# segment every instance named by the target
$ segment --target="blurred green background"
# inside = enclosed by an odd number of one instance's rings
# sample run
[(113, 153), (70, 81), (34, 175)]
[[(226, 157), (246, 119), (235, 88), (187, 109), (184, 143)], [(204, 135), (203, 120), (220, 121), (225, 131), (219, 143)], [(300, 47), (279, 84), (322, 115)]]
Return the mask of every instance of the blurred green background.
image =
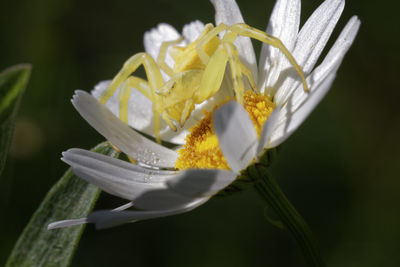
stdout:
[[(347, 1), (344, 13), (333, 35), (333, 40), (350, 17), (356, 13), (363, 23), (353, 46), (345, 58), (331, 91), (300, 129), (283, 145), (279, 158), (272, 167), (272, 172), (294, 204), (309, 223), (320, 245), (323, 255), (329, 266), (400, 266), (400, 195), (400, 161), (399, 84), (397, 80), (399, 68), (400, 26), (398, 22), (398, 1), (353, 0)], [(0, 4), (0, 69), (19, 63), (33, 63), (33, 72), (21, 105), (10, 155), (0, 185), (0, 265), (4, 264), (18, 236), (50, 187), (60, 178), (67, 166), (59, 160), (62, 151), (72, 147), (91, 148), (103, 138), (85, 122), (72, 107), (70, 99), (75, 89), (91, 90), (98, 81), (112, 78), (129, 56), (143, 50), (142, 37), (144, 32), (162, 22), (168, 22), (180, 30), (184, 24), (196, 19), (206, 22), (214, 22), (213, 6), (207, 1), (162, 0), (152, 1), (132, 1), (2, 0)], [(303, 260), (296, 245), (287, 233), (273, 227), (263, 217), (263, 201), (251, 190), (230, 197), (213, 199), (193, 212), (182, 215), (130, 224), (97, 232), (91, 224), (85, 231), (72, 266), (303, 266)], [(274, 1), (253, 1), (237, 0), (247, 23), (261, 29), (266, 27)], [(302, 18), (303, 22), (322, 1), (302, 0)], [(103, 193), (96, 208), (111, 208), (116, 200)]]

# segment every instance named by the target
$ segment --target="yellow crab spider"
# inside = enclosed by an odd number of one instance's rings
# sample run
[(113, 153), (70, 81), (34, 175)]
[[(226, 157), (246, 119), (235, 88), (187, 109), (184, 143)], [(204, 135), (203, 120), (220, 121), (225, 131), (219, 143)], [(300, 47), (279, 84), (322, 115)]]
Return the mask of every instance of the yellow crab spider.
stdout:
[[(118, 88), (122, 85), (119, 93), (120, 117), (123, 122), (128, 123), (128, 108), (130, 91), (133, 87), (144, 94), (153, 104), (153, 127), (156, 140), (160, 142), (160, 115), (170, 128), (176, 131), (176, 123), (183, 125), (194, 109), (195, 104), (199, 104), (213, 96), (219, 90), (224, 76), (227, 63), (230, 67), (232, 76), (233, 88), (236, 98), (239, 103), (243, 102), (244, 87), (242, 77), (246, 77), (252, 88), (256, 88), (253, 78), (249, 69), (240, 61), (237, 49), (233, 43), (239, 35), (249, 37), (278, 48), (288, 59), (302, 80), (304, 91), (308, 93), (308, 88), (301, 68), (280, 40), (262, 31), (241, 23), (230, 26), (221, 23), (215, 27), (211, 24), (207, 24), (202, 33), (196, 40), (185, 47), (173, 46), (181, 42), (181, 38), (175, 41), (165, 42), (161, 45), (159, 56), (156, 61), (147, 53), (143, 52), (134, 55), (126, 61), (120, 71), (100, 98), (100, 102), (105, 104)], [(131, 75), (143, 64), (148, 81)], [(171, 45), (169, 53), (175, 61), (173, 69), (166, 64), (165, 58)], [(161, 70), (171, 77), (168, 81), (164, 82), (161, 74)], [(220, 39), (217, 35), (225, 30), (224, 36)]]

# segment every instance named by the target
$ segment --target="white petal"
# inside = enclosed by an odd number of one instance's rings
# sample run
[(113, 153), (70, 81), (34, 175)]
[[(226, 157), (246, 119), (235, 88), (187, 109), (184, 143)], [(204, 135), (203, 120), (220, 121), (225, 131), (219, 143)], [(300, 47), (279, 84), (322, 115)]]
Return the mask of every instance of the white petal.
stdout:
[(356, 36), (361, 23), (357, 16), (353, 16), (346, 25), (323, 61), (314, 71), (313, 75), (315, 80), (319, 79), (327, 73), (335, 71), (340, 65), (345, 55), (352, 44)]
[(57, 229), (58, 228), (62, 228), (66, 227), (75, 226), (88, 223), (88, 219), (86, 218), (82, 218), (78, 219), (64, 220), (54, 222), (49, 224), (47, 228), (47, 230)]
[(175, 178), (168, 181), (167, 182), (168, 187), (180, 194), (190, 197), (199, 197), (210, 196), (216, 193), (224, 188), (234, 181), (237, 175), (234, 173), (229, 171), (212, 169), (193, 169), (180, 172), (179, 176), (175, 177)]
[(319, 57), (339, 19), (344, 8), (345, 0), (327, 0), (317, 8), (302, 28), (298, 36), (293, 54), (297, 61), (302, 67), (304, 72), (308, 73), (311, 71)]
[(167, 187), (166, 182), (180, 177), (180, 172), (151, 170), (100, 154), (80, 149), (71, 149), (64, 153), (62, 160), (67, 163), (72, 167), (72, 171), (78, 176), (92, 184), (96, 185), (106, 192), (125, 199), (132, 201), (135, 207), (148, 210), (163, 210), (182, 206), (193, 199), (193, 197), (189, 198), (175, 192)]
[(128, 209), (134, 206), (133, 202), (129, 202), (125, 204), (114, 209), (112, 210), (115, 211), (120, 211)]
[(264, 123), (259, 142), (257, 150), (257, 155), (259, 155), (262, 151), (263, 153), (264, 148), (268, 148), (269, 142), (272, 134), (277, 124), (281, 110), (282, 109), (278, 106), (277, 106), (268, 118), (266, 123)]
[(149, 31), (147, 31), (144, 35), (144, 43), (145, 51), (150, 54), (153, 58), (157, 58), (159, 53), (160, 48), (162, 43), (166, 41), (170, 41), (178, 39), (180, 35), (173, 26), (170, 25), (165, 23), (161, 23), (156, 27), (158, 28), (153, 28)]
[[(58, 228), (62, 228), (79, 225), (88, 223), (89, 222), (88, 218), (81, 218), (79, 219), (74, 219), (57, 221), (49, 224), (48, 226), (48, 230), (56, 229)], [(114, 209), (111, 211), (115, 211), (119, 212), (127, 209), (132, 207), (133, 205), (133, 203), (132, 202), (128, 202), (128, 203)]]
[[(293, 113), (284, 109), (291, 109), (290, 98), (286, 106), (282, 108), (281, 117), (283, 116), (285, 118), (278, 118), (279, 122), (272, 135), (270, 144), (267, 146), (270, 148), (275, 147), (279, 145), (283, 142), (300, 126), (326, 94), (329, 90), (332, 84), (335, 77), (335, 73), (332, 73), (329, 75), (316, 86), (315, 90), (311, 91), (309, 96), (301, 107)], [(282, 121), (284, 123), (279, 123)]]
[(238, 173), (248, 165), (255, 156), (258, 141), (254, 126), (246, 110), (239, 104), (235, 101), (231, 101), (216, 110), (213, 116), (213, 125), (215, 132), (218, 137), (219, 145), (229, 165), (233, 172)]
[(204, 28), (204, 24), (201, 21), (197, 20), (183, 26), (182, 34), (189, 44), (190, 43), (194, 42), (197, 38), (202, 32)]
[[(355, 16), (350, 19), (334, 44), (323, 61), (312, 73), (307, 79), (308, 83), (311, 87), (311, 91), (314, 90), (314, 84), (318, 84), (320, 80), (324, 79), (330, 74), (336, 72), (342, 62), (343, 58), (353, 42), (360, 26), (360, 22), (356, 16)], [(292, 112), (295, 112), (303, 103), (308, 97), (308, 94), (303, 91), (301, 87), (296, 90), (291, 98), (292, 106)]]
[[(57, 221), (49, 224), (47, 229), (50, 230), (54, 229), (67, 227), (79, 225), (89, 223), (88, 218), (81, 218), (79, 219), (74, 219)], [(132, 202), (130, 202), (128, 203), (123, 205), (117, 208), (113, 209), (113, 211), (122, 211), (129, 208), (133, 206)]]
[(109, 193), (126, 199), (131, 200), (150, 190), (160, 189), (164, 188), (163, 183), (172, 177), (177, 172), (171, 171), (150, 170), (118, 159), (113, 158), (97, 153), (81, 149), (70, 149), (65, 152), (64, 151), (62, 160), (71, 166), (75, 174), (76, 174), (87, 181), (99, 187), (103, 190)]
[[(275, 5), (267, 28), (267, 33), (275, 37), (279, 38), (288, 50), (291, 51), (294, 47), (299, 28), (301, 8), (301, 0), (278, 0)], [(274, 49), (271, 51), (271, 55), (280, 54), (278, 50)], [(272, 46), (267, 45), (263, 45), (263, 50), (268, 49)]]
[(360, 20), (354, 15), (348, 22), (324, 60), (313, 72), (308, 79), (308, 83), (312, 86), (310, 95), (305, 93), (301, 90), (297, 89), (283, 109), (280, 115), (278, 125), (273, 134), (271, 147), (277, 146), (289, 137), (300, 125), (317, 105), (328, 91), (333, 80), (336, 72), (342, 61), (344, 56), (353, 42), (360, 26)]
[[(152, 29), (144, 34), (144, 40), (143, 38), (145, 50), (148, 53), (156, 60), (159, 54), (160, 48), (163, 42), (176, 40), (180, 38), (180, 34), (176, 30), (175, 28), (168, 24), (164, 23), (160, 23), (157, 27)], [(174, 62), (171, 56), (168, 53), (165, 60), (167, 64), (171, 67), (173, 67)], [(169, 80), (169, 76), (162, 71), (162, 74), (165, 81)]]
[(94, 98), (89, 94), (83, 91), (78, 90), (74, 96), (72, 102), (75, 107), (84, 119), (104, 137), (128, 155), (139, 161), (148, 165), (164, 168), (173, 168), (178, 155), (173, 151), (151, 141), (144, 137), (127, 126)]
[[(322, 3), (314, 12), (302, 28), (298, 35), (295, 47), (292, 53), (297, 62), (301, 67), (306, 76), (311, 71), (318, 59), (330, 36), (344, 8), (344, 0), (327, 0)], [(284, 104), (301, 81), (298, 75), (290, 75), (286, 74), (287, 78), (283, 82), (275, 96), (275, 101), (279, 104)], [(293, 69), (289, 70), (293, 73)]]
[(96, 224), (96, 229), (102, 229), (111, 227), (126, 223), (133, 222), (140, 220), (150, 219), (169, 216), (184, 213), (192, 210), (205, 203), (209, 198), (204, 198), (193, 200), (180, 207), (172, 209), (156, 211), (114, 211), (108, 210), (100, 211), (96, 211), (89, 215), (88, 222)]
[[(237, 23), (244, 23), (242, 15), (238, 6), (234, 0), (210, 0), (214, 6), (216, 11), (215, 18), (216, 24), (224, 23), (230, 26)], [(241, 61), (247, 66), (252, 73), (254, 80), (257, 81), (257, 64), (253, 46), (249, 37), (238, 37), (234, 44), (238, 49)]]
[[(288, 50), (292, 52), (296, 39), (298, 33), (300, 20), (301, 2), (300, 0), (278, 0), (275, 5), (267, 29), (267, 33), (275, 37), (279, 38)], [(259, 77), (258, 86), (262, 91), (267, 86), (266, 90), (271, 90), (279, 77), (281, 70), (286, 68), (291, 65), (284, 55), (277, 49), (267, 44), (263, 44), (262, 47), (259, 66)]]

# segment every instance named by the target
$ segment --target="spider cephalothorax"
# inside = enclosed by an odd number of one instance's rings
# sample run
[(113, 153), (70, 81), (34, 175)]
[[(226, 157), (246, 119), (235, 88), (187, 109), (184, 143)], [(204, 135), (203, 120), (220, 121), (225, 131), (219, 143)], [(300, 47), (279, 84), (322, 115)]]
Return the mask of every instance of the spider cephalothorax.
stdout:
[[(215, 27), (211, 24), (207, 24), (202, 33), (195, 41), (184, 47), (174, 46), (182, 40), (180, 39), (162, 44), (159, 55), (156, 61), (147, 53), (142, 52), (134, 55), (126, 61), (123, 67), (113, 80), (100, 99), (104, 105), (121, 85), (119, 94), (120, 110), (120, 119), (127, 123), (129, 95), (132, 88), (137, 89), (153, 102), (154, 130), (155, 137), (159, 142), (160, 120), (160, 115), (173, 130), (177, 129), (176, 124), (178, 123), (182, 126), (195, 108), (195, 104), (199, 104), (213, 96), (220, 89), (227, 63), (229, 62), (234, 93), (237, 101), (243, 103), (244, 88), (243, 81), (243, 75), (254, 90), (257, 90), (250, 70), (241, 62), (234, 42), (239, 35), (249, 37), (278, 48), (289, 60), (300, 77), (307, 93), (308, 89), (303, 72), (293, 57), (280, 40), (262, 31), (241, 23), (230, 26), (221, 23)], [(147, 81), (132, 75), (140, 65), (143, 65), (147, 76)], [(165, 63), (165, 59), (169, 46), (172, 46), (168, 53), (174, 58), (175, 63), (173, 69)], [(165, 83), (161, 74), (161, 70), (171, 77)], [(220, 38), (219, 34), (225, 30), (224, 36)]]

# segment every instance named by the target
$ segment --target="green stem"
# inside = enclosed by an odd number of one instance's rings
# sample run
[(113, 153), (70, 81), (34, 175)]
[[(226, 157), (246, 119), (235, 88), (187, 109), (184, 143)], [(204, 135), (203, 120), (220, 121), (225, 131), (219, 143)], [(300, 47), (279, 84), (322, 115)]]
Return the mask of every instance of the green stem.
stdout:
[(268, 206), (271, 207), (278, 216), (285, 227), (290, 233), (296, 241), (300, 248), (307, 264), (310, 266), (319, 267), (325, 266), (319, 250), (313, 238), (312, 233), (308, 226), (304, 220), (287, 198), (273, 178), (269, 176), (268, 169), (261, 163), (257, 163), (250, 166), (247, 174), (252, 178), (257, 180), (255, 187), (260, 196), (264, 199)]

